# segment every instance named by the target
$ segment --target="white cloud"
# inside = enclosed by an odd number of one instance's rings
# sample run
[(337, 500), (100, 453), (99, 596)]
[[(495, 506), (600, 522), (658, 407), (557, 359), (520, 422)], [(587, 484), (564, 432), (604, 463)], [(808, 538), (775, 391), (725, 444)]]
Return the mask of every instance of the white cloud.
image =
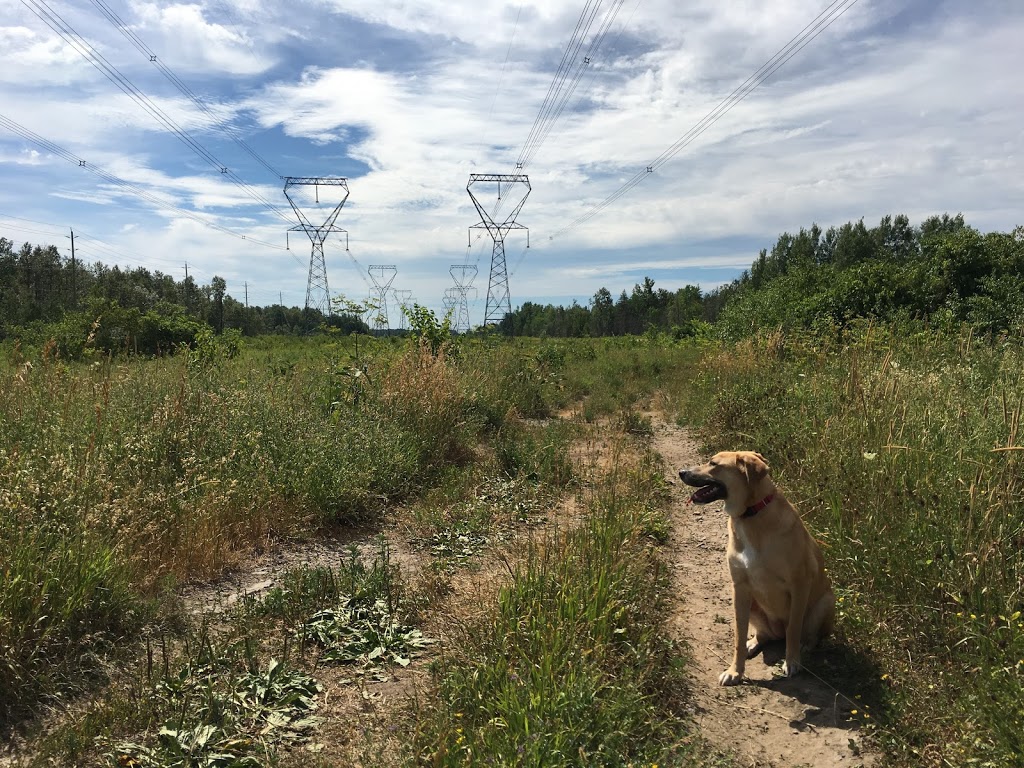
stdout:
[[(188, 74), (196, 73), (202, 75), (211, 71), (238, 76), (260, 74), (275, 65), (275, 59), (267, 55), (259, 55), (253, 46), (253, 41), (234, 24), (227, 25), (212, 21), (207, 17), (207, 9), (198, 4), (163, 4), (135, 2), (132, 6), (138, 19), (137, 33), (173, 69)], [(251, 14), (257, 9), (249, 8), (247, 12)]]
[[(905, 211), (916, 220), (935, 212), (963, 210), (978, 227), (1010, 229), (1024, 204), (1019, 127), (1024, 117), (1017, 72), (1024, 70), (1024, 11), (994, 1), (972, 4), (862, 1), (772, 78), (664, 166), (587, 223), (552, 241), (547, 238), (611, 195), (682, 136), (824, 7), (822, 0), (786, 0), (780, 3), (651, 0), (624, 3), (612, 35), (527, 170), (534, 188), (518, 220), (531, 228), (531, 251), (511, 237), (508, 249), (513, 297), (592, 295), (604, 280), (613, 293), (630, 288), (643, 270), (720, 283), (706, 268), (737, 271), (756, 257), (756, 247), (745, 256), (729, 238), (768, 245), (783, 230)], [(337, 223), (351, 234), (351, 251), (327, 250), (332, 286), (356, 296), (366, 288), (353, 263), (395, 263), (399, 283), (436, 308), (450, 280), (447, 267), (466, 258), (467, 228), (477, 220), (465, 188), (470, 172), (511, 172), (583, 4), (536, 1), (519, 4), (486, 0), (472, 6), (435, 0), (414, 3), (320, 0), (283, 6), (251, 0), (220, 0), (211, 4), (132, 1), (123, 17), (148, 44), (276, 167), (287, 173), (350, 176), (351, 196)], [(287, 226), (189, 152), (13, 0), (0, 0), (8, 25), (0, 28), (0, 112), (177, 206), (193, 208), (264, 241), (282, 244)], [(44, 219), (62, 223), (80, 217), (145, 258), (192, 264), (196, 273), (283, 290), (302, 303), (309, 244), (293, 238), (291, 253), (273, 251), (206, 229), (169, 211), (152, 212), (125, 190), (111, 189), (31, 145), (0, 134), (0, 174), (19, 175), (21, 195), (0, 188), (0, 209), (16, 214), (24, 198), (53, 201)], [(156, 102), (272, 203), (288, 211), (279, 185), (221, 135), (100, 17), (69, 7), (67, 18)], [(478, 286), (485, 295), (489, 239), (467, 252), (481, 265)]]

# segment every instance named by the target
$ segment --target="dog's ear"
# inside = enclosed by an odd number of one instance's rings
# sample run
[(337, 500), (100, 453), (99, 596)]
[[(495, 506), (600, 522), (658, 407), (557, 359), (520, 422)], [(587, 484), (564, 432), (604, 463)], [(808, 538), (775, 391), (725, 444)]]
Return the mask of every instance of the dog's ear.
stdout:
[(738, 462), (749, 484), (753, 485), (762, 479), (768, 474), (769, 468), (766, 459), (759, 453), (751, 452), (739, 455)]

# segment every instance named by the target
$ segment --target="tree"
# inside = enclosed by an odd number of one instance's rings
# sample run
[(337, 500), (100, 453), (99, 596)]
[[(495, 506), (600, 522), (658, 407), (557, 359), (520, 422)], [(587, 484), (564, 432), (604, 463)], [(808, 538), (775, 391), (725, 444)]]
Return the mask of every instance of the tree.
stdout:
[(605, 288), (601, 288), (595, 294), (591, 302), (590, 311), (590, 334), (597, 337), (611, 335), (613, 330), (614, 310), (614, 303), (610, 292)]
[(211, 318), (211, 324), (218, 334), (222, 332), (224, 327), (224, 298), (226, 291), (226, 281), (222, 278), (218, 276), (213, 276), (209, 289), (213, 304)]

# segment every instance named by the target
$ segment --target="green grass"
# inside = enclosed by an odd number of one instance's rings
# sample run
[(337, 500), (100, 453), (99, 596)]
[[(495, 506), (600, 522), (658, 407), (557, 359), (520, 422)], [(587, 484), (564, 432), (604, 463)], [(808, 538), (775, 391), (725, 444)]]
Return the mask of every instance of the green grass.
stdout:
[(415, 750), (419, 765), (703, 765), (708, 760), (698, 738), (689, 731), (681, 708), (685, 700), (681, 651), (667, 640), (661, 628), (665, 575), (644, 532), (660, 487), (652, 456), (637, 463), (620, 454), (615, 475), (594, 498), (586, 521), (578, 530), (557, 534), (543, 545), (531, 547), (509, 586), (501, 590), (494, 613), (465, 629), (465, 637), (450, 646), (436, 668), (439, 689), (430, 706), (422, 710)]
[(772, 335), (707, 354), (694, 379), (671, 394), (681, 422), (700, 425), (711, 449), (754, 448), (767, 456), (775, 477), (820, 537), (840, 602), (839, 637), (855, 655), (874, 659), (876, 679), (856, 681), (835, 671), (832, 684), (889, 715), (867, 719), (891, 759), (898, 764), (1017, 765), (1024, 754), (1024, 550), (1024, 455), (1020, 425), (1024, 386), (1024, 355), (1018, 341), (943, 335), (923, 329), (868, 327), (851, 332), (834, 342)]
[(344, 665), (354, 677), (372, 675), (385, 666), (406, 664), (429, 643), (406, 619), (409, 613), (403, 575), (392, 562), (385, 542), (373, 558), (360, 557), (354, 549), (330, 566), (294, 569), (283, 575), (279, 584), (261, 597), (246, 596), (225, 616), (201, 616), (176, 632), (155, 624), (148, 629), (140, 651), (127, 659), (111, 684), (101, 688), (75, 717), (65, 718), (36, 744), (25, 765), (194, 766), (243, 766), (255, 768), (280, 764), (283, 753), (300, 754), (299, 763), (309, 762), (322, 747), (316, 740), (321, 700), (320, 669), (329, 664)]
[[(263, 340), (233, 359), (211, 350), (152, 360), (93, 357), (89, 362), (66, 364), (48, 347), (29, 360), (18, 349), (0, 371), (0, 606), (0, 729), (38, 711), (55, 697), (95, 683), (84, 676), (108, 649), (128, 639), (146, 619), (146, 600), (183, 579), (211, 577), (279, 536), (310, 535), (321, 526), (375, 522), (387, 507), (424, 493), (476, 462), (479, 440), (502, 429), (511, 417), (546, 413), (544, 369), (531, 351), (483, 344), (468, 348), (462, 358), (438, 356), (389, 340), (327, 338), (290, 343)], [(565, 473), (552, 456), (529, 449), (521, 452), (534, 471)]]
[[(313, 537), (319, 528), (358, 525), (372, 529), (401, 504), (442, 563), (470, 562), (500, 538), (545, 519), (561, 495), (591, 492), (569, 457), (581, 428), (549, 417), (582, 396), (592, 415), (629, 431), (631, 447), (650, 434), (650, 421), (634, 412), (699, 356), (698, 349), (652, 339), (579, 342), (468, 340), (440, 356), (394, 340), (326, 338), (288, 343), (261, 339), (231, 359), (214, 351), (153, 360), (96, 358), (69, 365), (46, 352), (10, 359), (0, 370), (0, 652), (0, 728), (32, 738), (29, 764), (273, 765), (285, 750), (301, 750), (316, 730), (317, 664), (344, 664), (354, 680), (386, 663), (399, 666), (423, 651), (416, 623), (442, 603), (452, 575), (446, 564), (411, 595), (388, 564), (386, 548), (372, 564), (350, 555), (332, 568), (296, 570), (261, 600), (245, 600), (227, 617), (198, 622), (178, 607), (173, 589), (184, 580), (209, 578), (284, 537)], [(638, 464), (615, 456), (616, 477), (595, 496), (583, 528), (533, 550), (492, 617), (477, 628), (467, 649), (452, 649), (439, 679), (441, 697), (423, 702), (415, 750), (459, 762), (462, 736), (500, 761), (521, 747), (536, 764), (556, 754), (578, 764), (699, 764), (701, 743), (686, 727), (681, 655), (660, 630), (663, 571), (651, 549), (667, 532), (651, 456)], [(474, 700), (477, 681), (502, 707), (503, 729)], [(53, 707), (66, 713), (59, 724), (33, 740), (32, 726)]]

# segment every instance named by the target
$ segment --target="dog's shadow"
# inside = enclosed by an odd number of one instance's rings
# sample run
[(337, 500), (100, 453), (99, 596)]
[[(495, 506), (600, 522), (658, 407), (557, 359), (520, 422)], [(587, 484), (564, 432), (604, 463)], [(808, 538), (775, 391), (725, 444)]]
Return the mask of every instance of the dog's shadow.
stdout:
[[(881, 677), (879, 668), (868, 655), (844, 643), (841, 639), (830, 638), (813, 650), (803, 652), (803, 668), (797, 676), (786, 678), (779, 675), (770, 680), (749, 680), (748, 684), (775, 691), (799, 701), (807, 707), (803, 718), (791, 721), (790, 726), (798, 730), (812, 729), (816, 726), (850, 729), (855, 729), (867, 722), (888, 722), (890, 692)], [(785, 640), (765, 644), (761, 653), (765, 664), (773, 667), (781, 664), (785, 657)]]

